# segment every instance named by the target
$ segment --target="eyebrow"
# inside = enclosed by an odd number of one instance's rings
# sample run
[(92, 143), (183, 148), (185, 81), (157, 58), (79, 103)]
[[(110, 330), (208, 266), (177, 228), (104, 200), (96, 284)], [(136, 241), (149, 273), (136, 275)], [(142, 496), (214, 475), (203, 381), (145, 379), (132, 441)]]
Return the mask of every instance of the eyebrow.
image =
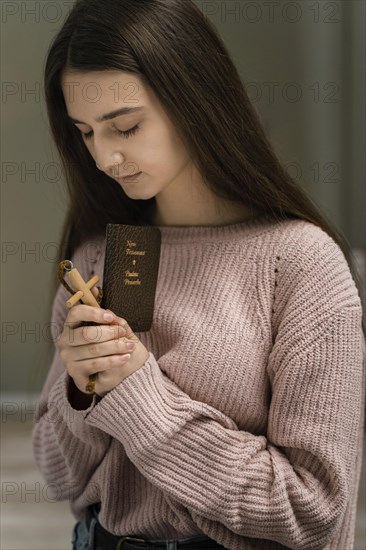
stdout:
[[(122, 108), (114, 111), (101, 116), (96, 118), (96, 122), (101, 122), (103, 121), (112, 119), (118, 117), (116, 116), (126, 115), (135, 112), (140, 111), (144, 109), (144, 107), (124, 107)], [(87, 123), (74, 119), (71, 117), (69, 117), (72, 122), (80, 124), (87, 124)]]

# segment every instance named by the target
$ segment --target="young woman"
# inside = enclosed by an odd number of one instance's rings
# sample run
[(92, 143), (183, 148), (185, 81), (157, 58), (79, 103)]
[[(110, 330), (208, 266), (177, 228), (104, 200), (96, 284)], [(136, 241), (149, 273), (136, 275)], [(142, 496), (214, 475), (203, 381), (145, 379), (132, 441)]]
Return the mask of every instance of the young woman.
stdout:
[[(235, 68), (217, 32), (191, 0), (78, 0), (51, 45), (45, 69), (45, 91), (52, 134), (63, 162), (70, 198), (59, 259), (71, 259), (85, 279), (97, 273), (103, 279), (106, 223), (158, 226), (163, 235), (153, 322), (150, 332), (133, 333), (126, 320), (100, 308), (80, 304), (66, 310), (67, 291), (60, 285), (53, 301), (52, 325), (55, 342), (54, 358), (40, 397), (33, 438), (36, 463), (58, 499), (69, 499), (76, 521), (73, 536), (73, 549), (204, 548), (251, 549), (352, 549), (363, 440), (365, 382), (364, 369), (365, 345), (360, 286), (345, 238), (330, 224), (277, 160)], [(98, 373), (94, 395), (84, 391), (90, 374)]]

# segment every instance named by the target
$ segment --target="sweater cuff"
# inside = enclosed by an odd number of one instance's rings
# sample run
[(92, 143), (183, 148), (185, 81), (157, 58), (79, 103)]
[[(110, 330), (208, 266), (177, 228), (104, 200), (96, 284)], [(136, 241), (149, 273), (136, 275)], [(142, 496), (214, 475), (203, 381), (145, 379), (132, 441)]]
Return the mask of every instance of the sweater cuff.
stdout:
[(180, 413), (181, 419), (190, 417), (190, 412), (175, 385), (161, 370), (153, 354), (149, 352), (148, 359), (142, 367), (130, 375), (104, 396), (98, 407), (88, 411), (86, 422), (117, 438), (123, 445), (127, 452), (138, 453), (152, 446), (159, 445), (158, 440), (164, 441), (166, 434), (171, 432), (176, 427), (177, 419), (171, 419), (172, 408), (181, 408)]
[(86, 431), (90, 433), (91, 431), (96, 432), (85, 421), (86, 417), (99, 401), (99, 397), (95, 394), (89, 407), (83, 410), (78, 410), (73, 408), (68, 400), (70, 377), (66, 370), (57, 380), (50, 391), (48, 401), (48, 410), (47, 414), (49, 422), (56, 424), (62, 421), (77, 438), (85, 439), (86, 435)]

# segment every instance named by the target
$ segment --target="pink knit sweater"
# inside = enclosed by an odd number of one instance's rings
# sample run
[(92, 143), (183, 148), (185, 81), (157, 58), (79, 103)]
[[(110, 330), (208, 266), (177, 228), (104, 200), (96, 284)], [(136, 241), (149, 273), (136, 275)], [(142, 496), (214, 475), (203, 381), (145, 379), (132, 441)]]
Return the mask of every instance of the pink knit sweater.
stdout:
[[(361, 301), (344, 256), (336, 243), (319, 227), (297, 219), (275, 222), (265, 215), (253, 220), (224, 226), (164, 226), (153, 322), (150, 332), (136, 333), (150, 353), (145, 365), (84, 411), (75, 409), (69, 404), (67, 391), (70, 380), (57, 351), (40, 396), (33, 434), (35, 459), (55, 499), (69, 499), (75, 518), (80, 520), (89, 504), (101, 502), (100, 523), (114, 534), (140, 534), (148, 538), (183, 538), (204, 533), (228, 549), (353, 549), (357, 498), (362, 458), (365, 382), (365, 342), (361, 327)], [(105, 242), (102, 238), (81, 245), (72, 259), (84, 278), (103, 273)], [(61, 334), (66, 314), (67, 292), (60, 286), (53, 305), (52, 324), (54, 338)]]

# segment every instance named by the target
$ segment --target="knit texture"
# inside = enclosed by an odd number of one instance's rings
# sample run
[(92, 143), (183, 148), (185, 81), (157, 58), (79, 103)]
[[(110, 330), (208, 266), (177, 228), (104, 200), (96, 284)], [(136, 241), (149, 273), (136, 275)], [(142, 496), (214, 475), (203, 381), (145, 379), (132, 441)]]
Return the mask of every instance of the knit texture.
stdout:
[[(162, 234), (161, 253), (153, 323), (149, 332), (136, 333), (150, 353), (146, 364), (85, 410), (75, 410), (68, 401), (69, 376), (55, 347), (54, 357), (40, 396), (33, 431), (34, 457), (55, 499), (69, 499), (74, 518), (81, 519), (88, 504), (101, 502), (100, 523), (114, 535), (139, 534), (147, 538), (183, 538), (204, 533), (230, 550), (265, 549), (351, 550), (353, 546), (358, 492), (362, 460), (365, 395), (365, 341), (361, 328), (362, 310), (359, 294), (341, 249), (320, 227), (297, 218), (277, 222), (266, 215), (252, 220), (224, 226), (159, 226)], [(72, 260), (85, 279), (98, 274), (103, 284), (105, 238), (98, 238), (79, 246)], [(53, 303), (52, 328), (54, 339), (62, 332), (67, 312), (68, 292), (60, 285)]]

